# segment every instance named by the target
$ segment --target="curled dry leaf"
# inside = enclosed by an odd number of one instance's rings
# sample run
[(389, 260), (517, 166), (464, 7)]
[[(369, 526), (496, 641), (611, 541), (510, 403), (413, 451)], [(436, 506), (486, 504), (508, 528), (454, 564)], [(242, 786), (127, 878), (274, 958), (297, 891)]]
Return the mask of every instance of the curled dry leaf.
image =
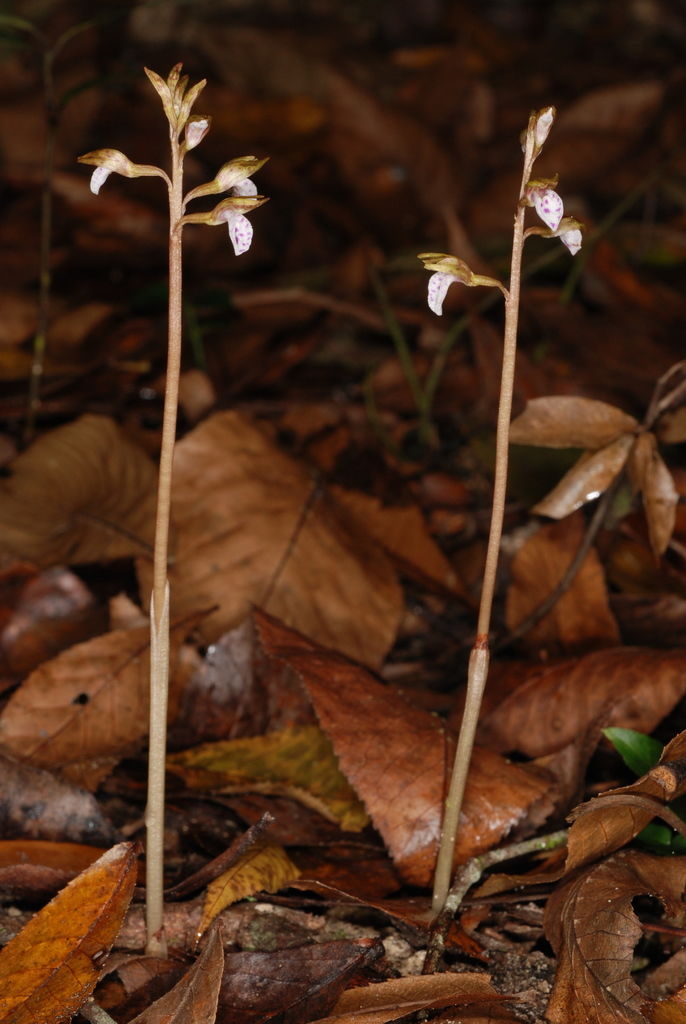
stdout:
[(680, 733), (664, 748), (658, 764), (645, 775), (630, 785), (610, 790), (576, 808), (571, 817), (573, 823), (569, 833), (566, 871), (572, 871), (616, 850), (633, 839), (652, 819), (662, 806), (686, 794), (686, 731)]
[(258, 843), (249, 850), (232, 866), (208, 885), (204, 900), (201, 923), (199, 929), (200, 934), (204, 933), (220, 912), (231, 904), (262, 891), (273, 893), (297, 878), (300, 872), (281, 846), (269, 843)]
[[(279, 450), (265, 434), (247, 418), (233, 411), (211, 416), (182, 439), (176, 447), (174, 466), (173, 518), (177, 532), (175, 559), (170, 576), (173, 611), (218, 607), (202, 624), (203, 637), (210, 643), (244, 618), (251, 604), (259, 604), (307, 634), (369, 664), (379, 665), (395, 636), (402, 610), (402, 595), (393, 568), (382, 549), (355, 525), (354, 521), (319, 492), (305, 467)], [(140, 560), (139, 569), (143, 593), (150, 593), (150, 563)]]
[[(430, 885), (436, 857), (444, 799), (445, 774), (451, 760), (452, 746), (438, 717), (415, 707), (375, 679), (369, 671), (332, 651), (320, 648), (265, 614), (255, 617), (264, 648), (271, 656), (281, 658), (299, 673), (322, 727), (332, 744), (343, 772), (363, 801), (376, 828), (381, 834), (401, 876), (413, 885)], [(529, 767), (511, 764), (499, 755), (482, 748), (474, 751), (455, 856), (457, 864), (495, 845), (515, 827), (523, 828), (534, 818), (537, 824), (545, 818), (550, 798), (550, 776)]]
[(618, 408), (602, 401), (581, 397), (560, 395), (536, 398), (529, 401), (523, 413), (514, 419), (510, 426), (510, 443), (558, 448), (580, 448), (596, 450), (606, 446), (623, 434), (632, 433), (638, 428), (638, 421)]
[(557, 519), (565, 517), (586, 503), (599, 497), (614, 480), (624, 467), (634, 442), (634, 435), (624, 434), (608, 445), (591, 454), (587, 453), (582, 456), (549, 494), (534, 506), (531, 511)]
[(101, 968), (100, 959), (110, 948), (119, 930), (132, 895), (136, 877), (136, 856), (134, 843), (123, 843), (112, 848), (76, 878), (28, 923), (24, 928), (0, 953), (0, 1024), (57, 1024), (70, 1020), (96, 984)]
[(506, 695), (500, 697), (495, 688), (488, 696), (490, 708), (479, 723), (478, 741), (493, 749), (503, 751), (519, 751), (531, 757), (543, 756), (570, 744), (578, 734), (582, 734), (604, 709), (608, 710), (606, 725), (620, 726), (650, 733), (686, 692), (686, 651), (665, 651), (624, 647), (599, 651), (546, 666), (534, 665), (523, 679), (519, 665), (514, 669), (519, 675), (517, 688), (507, 693), (507, 672), (499, 672), (498, 681)]
[[(632, 907), (632, 901), (637, 895), (647, 894), (658, 897), (669, 912), (680, 912), (686, 881), (686, 858), (662, 858), (632, 850), (621, 852), (577, 876), (554, 892), (547, 904), (544, 921), (546, 934), (558, 957), (557, 974), (546, 1016), (555, 1024), (584, 1020), (584, 1024), (644, 1024), (648, 1013), (659, 1006), (646, 998), (630, 975), (635, 946), (643, 931)], [(683, 1021), (683, 1016), (663, 1018), (672, 1021)]]
[(479, 1005), (484, 1008), (502, 1003), (504, 997), (495, 991), (487, 975), (467, 972), (457, 974), (445, 973), (394, 978), (371, 985), (354, 987), (344, 992), (328, 1016), (317, 1021), (312, 1024), (385, 1024), (419, 1011), (449, 1007), (473, 1007)]
[(29, 559), (41, 566), (82, 563), (139, 555), (152, 544), (156, 496), (156, 468), (146, 453), (134, 444), (112, 420), (102, 416), (86, 415), (70, 424), (43, 435), (8, 466), (11, 476), (0, 481), (0, 552)]
[[(563, 653), (616, 645), (620, 640), (618, 626), (610, 609), (604, 574), (596, 551), (592, 547), (569, 587), (552, 608), (522, 639), (527, 650)], [(583, 539), (583, 521), (579, 512), (559, 523), (546, 524), (527, 540), (515, 555), (510, 566), (511, 582), (507, 592), (506, 615), (508, 628), (513, 630), (554, 591), (573, 559)]]
[(657, 450), (657, 443), (654, 434), (646, 432), (637, 438), (630, 455), (628, 466), (631, 480), (635, 490), (642, 492), (643, 502), (648, 528), (651, 547), (655, 555), (659, 557), (663, 554), (671, 538), (674, 529), (679, 495), (672, 476)]
[(189, 970), (173, 988), (144, 1011), (132, 1020), (130, 1024), (213, 1024), (216, 1015), (220, 988), (224, 967), (224, 955), (220, 932), (216, 930), (211, 934), (203, 951)]
[[(127, 630), (116, 630), (68, 649), (33, 672), (12, 696), (0, 715), (0, 746), (6, 753), (39, 767), (60, 769), (61, 775), (92, 790), (120, 757), (133, 749), (147, 735), (149, 694), (149, 630), (148, 626)], [(181, 642), (194, 624), (187, 621), (172, 628), (171, 663), (173, 667)], [(179, 693), (171, 686), (171, 714), (178, 703)]]

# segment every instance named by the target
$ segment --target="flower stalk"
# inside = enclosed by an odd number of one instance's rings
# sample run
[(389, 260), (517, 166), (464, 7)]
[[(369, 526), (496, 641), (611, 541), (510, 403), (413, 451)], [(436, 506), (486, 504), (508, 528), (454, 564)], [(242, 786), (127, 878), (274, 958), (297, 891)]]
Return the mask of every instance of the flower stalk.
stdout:
[[(468, 286), (487, 285), (499, 287), (505, 299), (504, 342), (497, 424), (494, 482), (491, 518), (475, 640), (469, 658), (466, 701), (444, 813), (434, 881), (433, 911), (436, 916), (443, 909), (450, 886), (458, 826), (490, 659), (489, 634), (505, 508), (509, 445), (509, 434), (514, 382), (523, 249), (527, 234), (538, 233), (559, 238), (574, 253), (581, 245), (581, 226), (570, 217), (563, 225), (563, 201), (554, 190), (556, 179), (531, 181), (533, 165), (546, 139), (555, 115), (554, 108), (549, 107), (531, 114), (523, 140), (524, 155), (522, 177), (514, 220), (509, 289), (493, 279), (474, 274), (460, 259), (435, 253), (419, 255), (427, 268), (435, 271), (429, 282), (428, 302), (431, 308), (440, 315), (444, 296), (451, 283), (459, 281)], [(548, 228), (524, 228), (527, 206), (533, 206)]]
[[(164, 820), (166, 740), (170, 657), (170, 590), (167, 572), (172, 491), (172, 477), (182, 345), (182, 233), (185, 223), (227, 224), (236, 256), (248, 250), (253, 232), (246, 215), (266, 201), (249, 178), (266, 162), (250, 156), (231, 161), (222, 168), (223, 175), (183, 196), (183, 163), (186, 152), (200, 143), (211, 125), (208, 117), (189, 116), (192, 107), (206, 82), (202, 80), (188, 90), (188, 78), (180, 75), (182, 64), (177, 64), (165, 80), (146, 67), (147, 76), (160, 97), (169, 125), (171, 157), (171, 176), (157, 166), (134, 164), (119, 150), (104, 149), (81, 156), (79, 162), (94, 165), (90, 188), (96, 195), (112, 172), (128, 177), (159, 176), (167, 183), (169, 203), (169, 256), (168, 353), (158, 483), (153, 562), (153, 584), (150, 602), (150, 721), (148, 779), (146, 817), (146, 954), (166, 956), (163, 914)], [(193, 198), (227, 191), (233, 193), (209, 212), (185, 215), (186, 205)]]

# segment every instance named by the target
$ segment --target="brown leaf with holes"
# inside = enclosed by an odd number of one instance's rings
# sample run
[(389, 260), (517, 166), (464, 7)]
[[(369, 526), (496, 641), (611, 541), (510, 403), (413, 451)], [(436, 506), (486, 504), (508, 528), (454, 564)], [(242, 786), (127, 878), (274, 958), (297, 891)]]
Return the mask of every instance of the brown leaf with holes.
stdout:
[(531, 511), (556, 519), (563, 518), (579, 508), (585, 503), (596, 498), (606, 490), (624, 467), (634, 442), (633, 434), (623, 434), (613, 442), (593, 453), (585, 453), (565, 475), (550, 493), (535, 505)]
[(614, 851), (629, 842), (659, 813), (660, 808), (686, 793), (686, 730), (673, 738), (664, 748), (659, 763), (645, 775), (629, 785), (609, 790), (576, 808), (570, 817), (573, 823), (569, 833), (566, 872), (572, 871)]
[(669, 859), (631, 850), (621, 852), (582, 873), (553, 893), (546, 906), (544, 925), (546, 934), (558, 957), (558, 966), (553, 990), (546, 1015), (555, 1024), (568, 1024), (579, 1021), (589, 1024), (645, 1024), (645, 1011), (651, 1004), (630, 976), (634, 949), (643, 931), (632, 907), (632, 899), (643, 894), (657, 896), (670, 914), (682, 909), (682, 895), (686, 886), (686, 858), (678, 857)]
[(625, 433), (631, 433), (639, 427), (637, 420), (613, 405), (597, 400), (575, 396), (560, 395), (535, 398), (529, 401), (525, 409), (510, 425), (510, 442), (516, 444), (542, 446), (556, 448), (581, 448), (595, 450), (605, 447)]
[(76, 878), (28, 923), (24, 929), (0, 951), (0, 1024), (59, 1024), (70, 1019), (94, 987), (101, 969), (100, 959), (110, 948), (119, 930), (132, 895), (136, 877), (136, 852), (134, 843), (123, 843), (112, 848)]
[(606, 724), (631, 728), (648, 733), (665, 717), (686, 692), (686, 650), (668, 651), (623, 647), (593, 652), (577, 658), (569, 658), (551, 665), (533, 665), (526, 671), (517, 664), (512, 668), (517, 684), (514, 688), (508, 687), (508, 671), (504, 668), (498, 672), (498, 688), (494, 687), (487, 694), (489, 710), (483, 714), (478, 731), (478, 741), (495, 750), (518, 751), (532, 757), (542, 756), (566, 746), (606, 709), (608, 714)]
[[(531, 652), (545, 651), (549, 654), (579, 652), (597, 647), (615, 646), (620, 640), (619, 630), (609, 605), (604, 573), (595, 549), (590, 550), (570, 585), (547, 614), (519, 641)], [(584, 523), (581, 514), (566, 518), (563, 522), (544, 525), (517, 550), (510, 567), (511, 583), (507, 591), (506, 610), (507, 627), (512, 631), (553, 593), (576, 554), (584, 535)]]
[[(59, 768), (63, 777), (92, 790), (120, 757), (129, 752), (147, 735), (149, 691), (149, 626), (126, 630), (116, 630), (71, 648), (36, 669), (12, 696), (0, 715), (0, 747), (4, 752), (38, 767)], [(181, 642), (195, 623), (187, 621), (172, 628), (171, 664), (173, 668)], [(172, 683), (170, 696), (172, 716), (179, 699), (178, 691)]]
[[(170, 574), (172, 606), (176, 613), (218, 606), (201, 624), (202, 635), (209, 643), (242, 620), (252, 604), (258, 604), (320, 642), (332, 646), (373, 666), (380, 663), (394, 639), (401, 616), (402, 596), (393, 568), (383, 550), (319, 490), (305, 467), (279, 449), (261, 429), (240, 413), (223, 412), (208, 418), (177, 444), (174, 466), (173, 518), (178, 536), (174, 564)], [(149, 593), (150, 564), (138, 561), (143, 593)]]
[[(265, 614), (257, 614), (256, 621), (265, 650), (298, 671), (315, 709), (322, 728), (331, 740), (342, 771), (361, 798), (404, 880), (416, 885), (430, 885), (436, 857), (444, 799), (445, 776), (452, 759), (452, 746), (439, 719), (404, 700), (400, 695), (377, 681), (370, 672), (333, 651), (322, 649)], [(531, 818), (542, 822), (549, 808), (551, 780), (547, 773), (511, 763), (489, 749), (477, 748), (472, 761), (455, 855), (457, 864), (497, 844), (516, 827), (524, 827)]]
[(193, 965), (173, 988), (130, 1022), (130, 1024), (214, 1024), (224, 967), (224, 955), (220, 931), (216, 930), (211, 933), (203, 951)]
[(676, 509), (679, 497), (672, 475), (658, 452), (656, 439), (653, 433), (643, 433), (637, 439), (631, 452), (628, 465), (630, 477), (635, 491), (642, 491), (643, 502), (648, 528), (651, 547), (655, 555), (659, 557), (664, 553), (671, 538), (676, 520)]
[(86, 415), (73, 422), (43, 435), (9, 465), (10, 478), (0, 480), (0, 553), (26, 558), (42, 566), (64, 563), (77, 564), (139, 555), (152, 544), (156, 499), (156, 469), (148, 455), (128, 438), (114, 421), (102, 416)]

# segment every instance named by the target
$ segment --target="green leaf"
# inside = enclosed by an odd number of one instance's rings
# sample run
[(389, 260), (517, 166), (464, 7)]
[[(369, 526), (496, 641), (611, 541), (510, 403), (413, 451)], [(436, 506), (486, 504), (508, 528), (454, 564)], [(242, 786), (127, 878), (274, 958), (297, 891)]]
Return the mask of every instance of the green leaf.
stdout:
[(644, 775), (654, 767), (658, 762), (663, 749), (663, 744), (651, 737), (634, 730), (615, 727), (610, 727), (603, 730), (603, 734), (609, 740), (620, 755), (627, 767), (639, 777)]
[(636, 837), (637, 841), (659, 852), (663, 852), (671, 849), (673, 839), (675, 835), (674, 831), (668, 826), (663, 824), (659, 824), (654, 822), (646, 826)]

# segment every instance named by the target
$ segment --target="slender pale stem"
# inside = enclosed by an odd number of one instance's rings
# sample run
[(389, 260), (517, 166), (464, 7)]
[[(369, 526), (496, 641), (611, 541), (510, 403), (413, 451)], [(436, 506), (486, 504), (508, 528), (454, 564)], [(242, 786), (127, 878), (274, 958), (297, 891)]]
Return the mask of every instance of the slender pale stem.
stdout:
[(167, 574), (173, 455), (176, 431), (182, 335), (182, 238), (180, 221), (183, 214), (182, 157), (177, 135), (171, 132), (172, 170), (169, 203), (170, 218), (169, 257), (168, 357), (160, 459), (153, 565), (153, 588), (150, 613), (151, 637), (150, 718), (148, 784), (146, 818), (146, 923), (148, 955), (166, 955), (163, 921), (164, 808), (169, 659), (169, 590)]
[(530, 178), (534, 155), (533, 133), (528, 130), (523, 172), (514, 224), (509, 291), (505, 301), (504, 345), (497, 424), (494, 484), (492, 511), (475, 642), (469, 658), (466, 701), (445, 808), (433, 889), (433, 911), (437, 915), (443, 908), (450, 886), (457, 830), (489, 663), (489, 632), (499, 552), (504, 518), (508, 463), (509, 433), (514, 379), (524, 232), (525, 206), (521, 203), (526, 185)]

